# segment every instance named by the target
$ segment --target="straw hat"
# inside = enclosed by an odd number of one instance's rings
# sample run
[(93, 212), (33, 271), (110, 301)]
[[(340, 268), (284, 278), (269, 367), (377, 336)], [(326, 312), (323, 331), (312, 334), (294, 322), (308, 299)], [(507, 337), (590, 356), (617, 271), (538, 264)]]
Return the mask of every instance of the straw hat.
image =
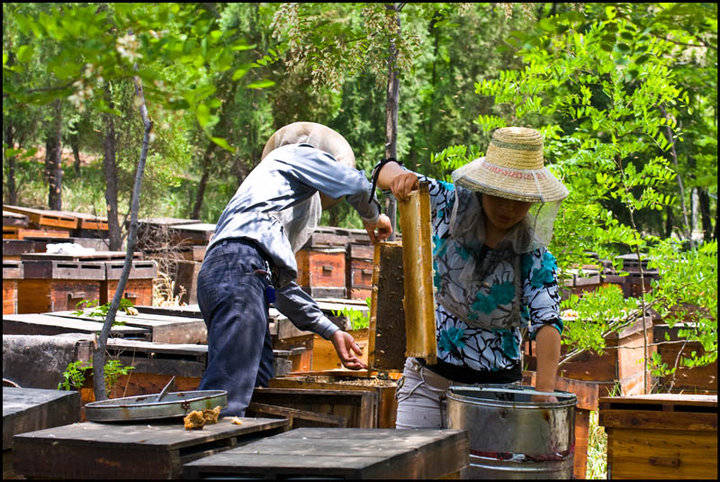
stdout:
[(286, 144), (305, 143), (309, 144), (314, 147), (330, 154), (340, 163), (353, 168), (355, 167), (355, 157), (351, 147), (344, 137), (332, 129), (324, 125), (312, 122), (296, 122), (287, 125), (281, 128), (274, 133), (267, 142), (263, 150), (262, 156), (263, 160), (271, 151)]
[(568, 190), (544, 165), (542, 136), (537, 130), (523, 127), (504, 127), (496, 130), (493, 134), (486, 155), (459, 168), (452, 173), (452, 178), (455, 183), (470, 190), (477, 191), (504, 198), (529, 202), (544, 202), (559, 201), (568, 196)]

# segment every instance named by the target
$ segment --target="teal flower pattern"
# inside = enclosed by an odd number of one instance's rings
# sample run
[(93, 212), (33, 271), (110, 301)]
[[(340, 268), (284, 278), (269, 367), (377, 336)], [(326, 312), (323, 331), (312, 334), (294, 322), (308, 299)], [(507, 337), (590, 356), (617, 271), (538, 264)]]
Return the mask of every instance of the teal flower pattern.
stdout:
[(504, 305), (510, 303), (514, 299), (515, 295), (515, 286), (509, 281), (505, 281), (507, 282), (493, 284), (490, 290), (490, 294), (496, 301), (497, 305)]
[(494, 297), (485, 295), (479, 292), (476, 295), (476, 301), (470, 306), (476, 311), (480, 311), (484, 313), (489, 314), (498, 307), (497, 303)]
[(555, 270), (557, 267), (556, 261), (552, 254), (546, 251), (543, 255), (542, 260), (542, 264), (540, 268), (534, 269), (531, 281), (531, 285), (536, 288), (542, 288), (547, 283), (551, 283), (555, 282)]
[(465, 330), (452, 326), (444, 330), (440, 331), (439, 336), (438, 347), (443, 351), (459, 354), (459, 349), (465, 346), (464, 337), (464, 331)]

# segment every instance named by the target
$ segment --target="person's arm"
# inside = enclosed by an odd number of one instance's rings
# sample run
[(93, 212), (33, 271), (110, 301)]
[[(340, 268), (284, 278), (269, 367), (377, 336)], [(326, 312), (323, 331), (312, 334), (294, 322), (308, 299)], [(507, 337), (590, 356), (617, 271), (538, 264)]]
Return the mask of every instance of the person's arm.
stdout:
[(539, 249), (531, 253), (524, 254), (521, 260), (524, 294), (524, 301), (527, 305), (530, 320), (529, 335), (529, 340), (535, 340), (537, 357), (536, 390), (551, 392), (555, 390), (558, 364), (560, 355), (560, 339), (563, 327), (559, 314), (559, 306), (560, 300), (556, 274), (556, 262), (552, 254), (544, 249)]
[(537, 361), (536, 384), (536, 391), (553, 392), (556, 386), (556, 378), (558, 365), (560, 354), (560, 334), (554, 326), (550, 325), (545, 325), (538, 330), (536, 337), (536, 351)]
[(411, 191), (418, 188), (418, 177), (415, 173), (402, 168), (398, 163), (391, 161), (382, 166), (377, 178), (377, 186), (382, 190), (390, 189), (395, 197), (400, 200), (406, 199), (409, 195)]
[(295, 282), (291, 282), (282, 289), (278, 289), (275, 304), (276, 308), (301, 330), (312, 331), (326, 339), (331, 340), (340, 359), (344, 366), (350, 369), (363, 369), (368, 367), (358, 357), (362, 351), (349, 333), (342, 331), (325, 316), (313, 298), (300, 288)]
[(388, 238), (392, 231), (391, 223), (388, 217), (380, 213), (380, 208), (374, 193), (370, 193), (371, 185), (362, 172), (339, 163), (330, 155), (320, 150), (307, 146), (298, 146), (294, 151), (292, 163), (280, 158), (275, 160), (287, 164), (287, 173), (298, 181), (319, 191), (329, 198), (336, 199), (345, 196), (349, 204), (357, 211), (372, 242)]

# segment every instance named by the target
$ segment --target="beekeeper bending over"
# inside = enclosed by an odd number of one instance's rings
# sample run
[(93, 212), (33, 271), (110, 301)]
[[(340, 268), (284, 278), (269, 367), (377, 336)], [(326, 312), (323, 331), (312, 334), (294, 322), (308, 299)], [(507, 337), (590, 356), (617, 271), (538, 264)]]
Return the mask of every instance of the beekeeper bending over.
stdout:
[(220, 389), (228, 391), (228, 404), (222, 416), (243, 416), (256, 386), (265, 386), (273, 374), (273, 355), (268, 323), (268, 309), (270, 302), (300, 329), (314, 332), (332, 342), (344, 366), (350, 369), (367, 368), (358, 357), (362, 352), (350, 334), (341, 330), (324, 315), (314, 300), (298, 286), (295, 253), (306, 243), (315, 228), (324, 208), (330, 207), (345, 197), (358, 212), (372, 241), (386, 239), (391, 233), (390, 219), (380, 214), (378, 201), (370, 193), (370, 184), (363, 173), (354, 168), (355, 159), (351, 147), (341, 135), (326, 126), (309, 122), (295, 122), (276, 131), (266, 143), (260, 163), (244, 180), (218, 220), (215, 234), (208, 247), (198, 278), (197, 293), (199, 306), (208, 329), (208, 363), (198, 389)]

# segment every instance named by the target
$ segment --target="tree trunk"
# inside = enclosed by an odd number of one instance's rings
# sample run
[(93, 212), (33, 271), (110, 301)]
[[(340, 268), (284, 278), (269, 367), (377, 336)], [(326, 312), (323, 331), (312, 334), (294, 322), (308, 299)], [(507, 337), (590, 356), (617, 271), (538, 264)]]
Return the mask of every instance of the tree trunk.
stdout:
[(61, 101), (57, 100), (52, 104), (53, 108), (53, 121), (47, 133), (46, 142), (46, 156), (45, 160), (47, 181), (49, 186), (48, 203), (49, 209), (56, 210), (62, 210), (61, 192), (63, 175), (61, 159), (62, 108)]
[[(397, 130), (399, 103), (399, 83), (397, 67), (397, 47), (395, 41), (391, 40), (389, 48), (388, 67), (388, 78), (386, 104), (386, 135), (385, 158), (393, 158), (397, 159)], [(389, 239), (391, 241), (395, 239), (396, 227), (396, 200), (391, 195), (388, 199), (389, 203), (387, 210), (392, 226), (392, 233)], [(403, 6), (399, 4), (386, 4), (386, 8), (390, 9), (395, 11), (396, 35), (400, 36), (400, 10)]]
[(81, 163), (79, 153), (79, 144), (77, 135), (72, 135), (69, 140), (74, 158), (74, 169), (76, 174), (79, 175), (80, 171), (80, 165)]
[(139, 108), (144, 126), (143, 144), (136, 172), (131, 202), (131, 219), (123, 269), (99, 336), (97, 340), (97, 346), (93, 354), (93, 387), (96, 400), (101, 401), (107, 398), (104, 376), (104, 368), (106, 357), (107, 340), (119, 306), (129, 275), (132, 264), (132, 259), (136, 244), (136, 237), (138, 225), (138, 214), (142, 180), (148, 151), (150, 134), (153, 124), (148, 115), (143, 89), (139, 77), (134, 77), (135, 92), (139, 102)]
[(203, 157), (202, 166), (202, 173), (196, 194), (196, 198), (194, 207), (190, 217), (193, 219), (200, 219), (200, 213), (209, 176), (212, 160), (217, 144), (211, 141), (210, 142)]
[[(16, 155), (11, 155), (6, 160), (8, 164), (7, 181), (6, 185), (8, 192), (8, 203), (12, 205), (17, 204), (17, 191), (15, 179), (16, 159)], [(3, 131), (5, 144), (11, 149), (14, 149), (15, 142), (12, 122), (8, 120), (5, 124)]]
[(702, 188), (698, 188), (699, 204), (703, 233), (703, 237), (705, 241), (711, 241), (713, 234), (712, 220), (710, 210), (710, 199), (706, 189)]
[[(117, 174), (116, 151), (116, 137), (113, 114), (109, 113), (103, 113), (103, 119), (105, 126), (105, 135), (103, 144), (104, 150), (103, 165), (106, 184), (105, 195), (107, 210), (109, 237), (110, 244), (109, 249), (112, 251), (120, 251), (122, 245), (121, 230), (119, 220)], [(105, 83), (105, 99), (110, 109), (114, 109), (114, 106), (110, 90), (110, 83)]]

